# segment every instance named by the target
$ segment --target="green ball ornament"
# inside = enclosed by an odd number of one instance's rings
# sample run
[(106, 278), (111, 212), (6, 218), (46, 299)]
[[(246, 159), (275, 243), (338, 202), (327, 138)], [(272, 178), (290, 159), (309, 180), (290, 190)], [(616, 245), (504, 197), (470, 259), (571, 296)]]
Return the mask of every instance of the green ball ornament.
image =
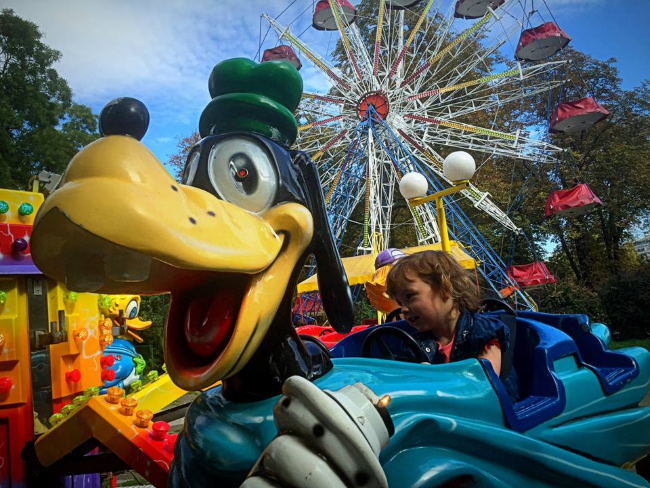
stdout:
[(19, 214), (22, 216), (27, 216), (32, 214), (34, 209), (32, 205), (28, 203), (24, 203), (20, 205), (19, 210)]

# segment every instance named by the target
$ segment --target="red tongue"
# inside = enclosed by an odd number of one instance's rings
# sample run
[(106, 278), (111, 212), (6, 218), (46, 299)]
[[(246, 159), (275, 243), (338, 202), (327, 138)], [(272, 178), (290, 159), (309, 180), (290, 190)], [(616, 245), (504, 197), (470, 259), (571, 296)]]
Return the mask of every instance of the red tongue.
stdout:
[(185, 314), (184, 325), (185, 338), (190, 349), (196, 354), (203, 357), (209, 357), (218, 351), (229, 334), (238, 310), (238, 295), (233, 289), (223, 289), (216, 296), (208, 295), (202, 295), (192, 300)]

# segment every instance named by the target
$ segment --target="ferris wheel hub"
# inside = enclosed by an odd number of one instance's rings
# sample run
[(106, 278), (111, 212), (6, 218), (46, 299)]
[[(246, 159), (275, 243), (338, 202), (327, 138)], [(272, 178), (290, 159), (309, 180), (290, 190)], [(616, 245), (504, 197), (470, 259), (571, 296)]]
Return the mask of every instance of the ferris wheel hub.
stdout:
[(381, 91), (374, 91), (366, 93), (362, 96), (357, 105), (359, 118), (362, 120), (366, 118), (369, 107), (372, 106), (376, 114), (383, 120), (389, 114), (389, 103), (387, 95)]

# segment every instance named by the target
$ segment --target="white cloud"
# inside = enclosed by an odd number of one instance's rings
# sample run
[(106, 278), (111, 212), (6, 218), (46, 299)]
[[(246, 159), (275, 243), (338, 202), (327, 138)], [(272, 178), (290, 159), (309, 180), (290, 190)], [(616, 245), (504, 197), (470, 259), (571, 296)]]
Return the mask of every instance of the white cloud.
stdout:
[[(1, 0), (2, 6), (15, 9), (16, 14), (37, 24), (45, 36), (45, 43), (62, 52), (63, 56), (56, 68), (72, 87), (76, 100), (98, 109), (107, 101), (119, 96), (132, 96), (142, 99), (152, 113), (166, 112), (170, 122), (182, 125), (195, 122), (198, 115), (209, 99), (207, 80), (212, 67), (220, 60), (236, 56), (253, 57), (258, 49), (260, 16), (265, 10), (277, 15), (286, 4), (284, 0), (269, 2), (258, 0), (201, 0), (189, 2), (147, 0), (143, 1), (115, 0), (104, 2), (88, 0)], [(270, 31), (266, 44), (273, 45), (278, 37)]]

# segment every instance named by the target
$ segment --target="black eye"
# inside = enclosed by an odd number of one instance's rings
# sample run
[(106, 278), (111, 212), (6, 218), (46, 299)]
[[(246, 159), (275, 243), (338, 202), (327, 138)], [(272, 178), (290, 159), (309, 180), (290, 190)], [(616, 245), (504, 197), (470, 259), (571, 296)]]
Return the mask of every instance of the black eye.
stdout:
[(275, 169), (270, 157), (265, 149), (256, 140), (242, 137), (229, 139), (216, 144), (212, 149), (209, 156), (209, 175), (211, 183), (221, 198), (252, 212), (260, 212), (270, 207), (273, 203), (278, 185), (278, 181)]

